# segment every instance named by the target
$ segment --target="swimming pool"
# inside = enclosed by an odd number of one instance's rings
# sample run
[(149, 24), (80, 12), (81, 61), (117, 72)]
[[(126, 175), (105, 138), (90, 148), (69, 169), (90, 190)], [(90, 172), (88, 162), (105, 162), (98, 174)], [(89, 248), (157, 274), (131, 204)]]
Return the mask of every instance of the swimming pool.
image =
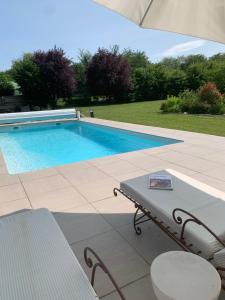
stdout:
[(85, 122), (75, 121), (71, 122), (66, 122), (19, 126), (15, 127), (12, 126), (0, 127), (0, 148), (3, 154), (9, 173), (14, 174), (38, 170), (45, 168), (102, 157), (122, 153), (149, 148), (157, 147), (177, 143), (182, 141), (162, 137), (138, 133), (131, 131), (123, 130), (105, 126), (97, 125)]

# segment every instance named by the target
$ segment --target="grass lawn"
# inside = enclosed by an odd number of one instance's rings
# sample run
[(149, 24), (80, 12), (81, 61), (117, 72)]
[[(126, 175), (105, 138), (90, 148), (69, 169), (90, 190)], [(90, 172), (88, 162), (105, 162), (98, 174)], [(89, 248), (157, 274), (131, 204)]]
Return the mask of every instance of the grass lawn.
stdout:
[[(201, 116), (195, 115), (173, 114), (164, 114), (160, 113), (160, 108), (162, 101), (148, 101), (146, 102), (140, 102), (125, 104), (110, 105), (94, 106), (93, 108), (96, 119), (97, 118), (112, 120), (130, 123), (147, 125), (152, 126), (175, 129), (196, 132), (204, 133), (222, 136), (225, 136), (225, 116)], [(89, 107), (80, 107), (81, 112), (86, 116), (89, 116)]]

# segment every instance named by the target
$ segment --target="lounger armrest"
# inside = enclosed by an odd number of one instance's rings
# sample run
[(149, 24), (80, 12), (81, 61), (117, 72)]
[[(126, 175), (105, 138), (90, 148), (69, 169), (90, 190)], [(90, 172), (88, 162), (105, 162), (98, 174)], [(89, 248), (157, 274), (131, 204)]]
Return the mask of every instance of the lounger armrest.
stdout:
[[(96, 269), (98, 268), (102, 269), (109, 278), (114, 286), (119, 295), (122, 300), (126, 300), (122, 292), (111, 274), (103, 262), (100, 258), (91, 248), (87, 247), (84, 251), (84, 258), (87, 265), (91, 270), (92, 268), (91, 283), (93, 287), (94, 285)], [(96, 262), (94, 265), (92, 258), (90, 256), (90, 254), (95, 258)]]
[[(211, 234), (225, 249), (225, 243), (206, 225), (200, 220), (192, 214), (182, 209), (178, 208), (174, 209), (173, 213), (172, 213), (174, 221), (179, 225), (182, 225), (182, 228), (180, 238), (182, 240), (184, 240), (185, 229), (186, 229), (187, 224), (192, 223), (190, 222), (195, 223), (201, 226)], [(184, 218), (183, 214), (187, 216), (187, 218)], [(181, 213), (182, 215), (182, 217), (178, 214)]]

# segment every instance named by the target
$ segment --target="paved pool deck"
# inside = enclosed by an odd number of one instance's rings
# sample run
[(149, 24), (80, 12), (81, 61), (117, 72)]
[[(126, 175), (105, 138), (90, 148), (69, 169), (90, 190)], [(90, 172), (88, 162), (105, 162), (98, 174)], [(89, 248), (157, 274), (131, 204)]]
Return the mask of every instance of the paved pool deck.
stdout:
[[(156, 300), (151, 285), (149, 274), (151, 261), (160, 254), (167, 251), (181, 249), (153, 224), (145, 224), (142, 236), (135, 235), (132, 224), (134, 208), (129, 201), (121, 196), (115, 198), (112, 191), (114, 187), (119, 187), (120, 181), (132, 178), (162, 169), (168, 168), (176, 170), (225, 192), (225, 138), (203, 134), (110, 121), (85, 118), (84, 121), (176, 139), (184, 142), (156, 148), (148, 149), (72, 164), (57, 167), (34, 172), (17, 175), (9, 175), (2, 156), (0, 153), (0, 216), (24, 209), (46, 207), (52, 212), (72, 248), (88, 275), (91, 275), (84, 264), (83, 255), (83, 249), (87, 246), (92, 247), (100, 256), (109, 268), (128, 300)], [(97, 273), (96, 290), (99, 296), (106, 300), (115, 300), (119, 298), (114, 292), (110, 283), (103, 274)], [(224, 292), (220, 299), (225, 299)]]

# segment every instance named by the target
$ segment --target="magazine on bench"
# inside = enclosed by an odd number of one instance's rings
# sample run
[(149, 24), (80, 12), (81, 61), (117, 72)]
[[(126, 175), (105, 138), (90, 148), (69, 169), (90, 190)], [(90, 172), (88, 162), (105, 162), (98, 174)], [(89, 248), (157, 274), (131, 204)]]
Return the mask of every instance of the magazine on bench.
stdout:
[(150, 175), (149, 178), (149, 188), (151, 189), (168, 190), (173, 190), (172, 179), (173, 178), (169, 175)]

